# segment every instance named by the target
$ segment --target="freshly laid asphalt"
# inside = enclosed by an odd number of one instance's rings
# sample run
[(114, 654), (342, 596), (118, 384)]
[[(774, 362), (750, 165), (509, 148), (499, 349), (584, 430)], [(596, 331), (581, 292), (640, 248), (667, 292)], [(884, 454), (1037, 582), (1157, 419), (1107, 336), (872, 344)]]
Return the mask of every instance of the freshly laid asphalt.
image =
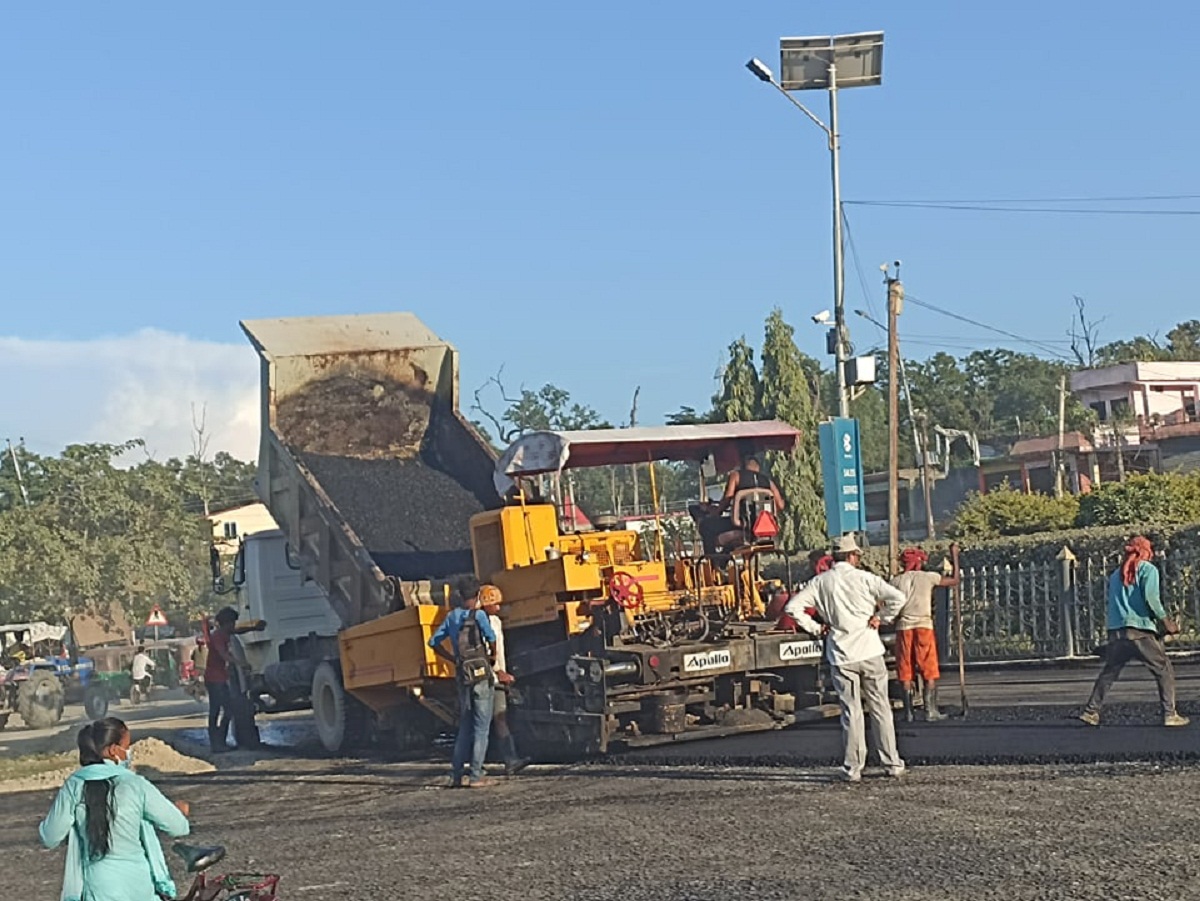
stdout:
[[(1154, 681), (1142, 667), (1130, 666), (1106, 699), (1100, 728), (1088, 726), (1077, 719), (1088, 697), (1099, 665), (1087, 662), (1071, 669), (1015, 668), (968, 672), (965, 713), (956, 672), (946, 673), (939, 694), (945, 720), (925, 723), (919, 710), (911, 724), (896, 712), (897, 740), (903, 757), (911, 765), (1054, 763), (1125, 761), (1180, 762), (1200, 759), (1200, 665), (1177, 666), (1178, 709), (1196, 721), (1184, 728), (1163, 728)], [(666, 745), (615, 755), (608, 761), (616, 765), (649, 764), (772, 765), (837, 765), (841, 758), (840, 729), (836, 719), (777, 731)]]

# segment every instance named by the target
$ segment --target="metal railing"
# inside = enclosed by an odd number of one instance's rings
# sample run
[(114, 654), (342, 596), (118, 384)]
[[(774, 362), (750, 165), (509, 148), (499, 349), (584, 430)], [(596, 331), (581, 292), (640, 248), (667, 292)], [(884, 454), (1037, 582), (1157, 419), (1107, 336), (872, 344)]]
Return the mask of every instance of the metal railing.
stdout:
[[(1090, 656), (1105, 640), (1108, 577), (1119, 564), (1119, 554), (1089, 556), (1077, 559), (1068, 552), (1054, 562), (1036, 562), (998, 566), (964, 567), (958, 592), (963, 628), (964, 660), (977, 662)], [(1160, 568), (1163, 603), (1168, 613), (1176, 617), (1182, 630), (1167, 643), (1170, 650), (1200, 650), (1200, 551), (1180, 551), (1161, 556), (1154, 562)], [(957, 643), (953, 640), (946, 642), (948, 659), (958, 661)], [(950, 612), (946, 625), (955, 628), (954, 613)]]

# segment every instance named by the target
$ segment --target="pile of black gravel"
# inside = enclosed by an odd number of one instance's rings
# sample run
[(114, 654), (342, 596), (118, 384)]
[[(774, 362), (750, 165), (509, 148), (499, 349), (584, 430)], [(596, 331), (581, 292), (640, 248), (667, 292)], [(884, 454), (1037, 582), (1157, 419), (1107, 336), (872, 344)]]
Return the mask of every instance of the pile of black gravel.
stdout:
[(441, 579), (473, 571), (469, 529), (470, 517), (486, 508), (483, 502), (449, 475), (417, 459), (364, 459), (301, 453), (301, 459), (384, 572), (404, 580)]

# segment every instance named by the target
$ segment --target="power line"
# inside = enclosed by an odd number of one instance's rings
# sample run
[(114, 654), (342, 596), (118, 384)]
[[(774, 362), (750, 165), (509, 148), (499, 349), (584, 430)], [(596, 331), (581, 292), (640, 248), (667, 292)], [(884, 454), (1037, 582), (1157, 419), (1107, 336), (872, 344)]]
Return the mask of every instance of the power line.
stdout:
[[(841, 212), (847, 244), (855, 266), (864, 299), (873, 318), (877, 320), (879, 316), (866, 280), (861, 260), (858, 254), (846, 212), (843, 205)], [(883, 335), (887, 332), (876, 323), (872, 323)]]
[(925, 205), (930, 204), (1010, 204), (1120, 202), (1149, 201), (1168, 201), (1200, 199), (1200, 194), (1170, 194), (1168, 195), (1140, 195), (1077, 197), (1008, 198), (910, 199), (897, 198), (866, 200), (843, 200), (844, 204), (882, 203), (883, 202)]
[(1200, 216), (1200, 209), (1171, 210), (1088, 208), (1026, 207), (1007, 207), (976, 204), (936, 203), (880, 201), (842, 201), (847, 204), (876, 207), (930, 209), (965, 211), (1015, 213), (1103, 215), (1174, 216)]
[(1070, 362), (1072, 358), (1048, 344), (989, 325), (921, 300), (911, 294), (906, 294), (905, 300), (921, 307), (993, 333), (1001, 335), (1032, 347), (1039, 348), (1045, 353)]
[[(930, 310), (1032, 347), (1040, 348), (1042, 352), (1070, 362), (1071, 358), (1059, 350), (1051, 346), (1050, 342), (1038, 341), (997, 328), (944, 309), (923, 301), (911, 294), (906, 294), (906, 300)], [(849, 248), (857, 269), (864, 294), (873, 318), (878, 319), (871, 300), (871, 296), (866, 287), (866, 281), (849, 226), (850, 225), (843, 206), (842, 215)], [(876, 328), (883, 334), (885, 330), (875, 321)]]

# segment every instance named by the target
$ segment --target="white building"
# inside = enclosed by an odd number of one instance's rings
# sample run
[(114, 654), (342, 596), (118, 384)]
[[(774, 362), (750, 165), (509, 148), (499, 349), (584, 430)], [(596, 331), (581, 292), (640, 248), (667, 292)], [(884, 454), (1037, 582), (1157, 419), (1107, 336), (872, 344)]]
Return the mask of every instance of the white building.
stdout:
[(222, 553), (235, 553), (241, 538), (251, 533), (277, 530), (279, 526), (268, 511), (264, 504), (255, 502), (224, 510), (211, 514), (208, 518), (212, 525), (212, 535), (214, 543)]
[(1080, 401), (1094, 410), (1102, 423), (1127, 416), (1131, 422), (1159, 423), (1167, 425), (1196, 420), (1200, 397), (1200, 362), (1132, 362), (1071, 373), (1071, 390)]

